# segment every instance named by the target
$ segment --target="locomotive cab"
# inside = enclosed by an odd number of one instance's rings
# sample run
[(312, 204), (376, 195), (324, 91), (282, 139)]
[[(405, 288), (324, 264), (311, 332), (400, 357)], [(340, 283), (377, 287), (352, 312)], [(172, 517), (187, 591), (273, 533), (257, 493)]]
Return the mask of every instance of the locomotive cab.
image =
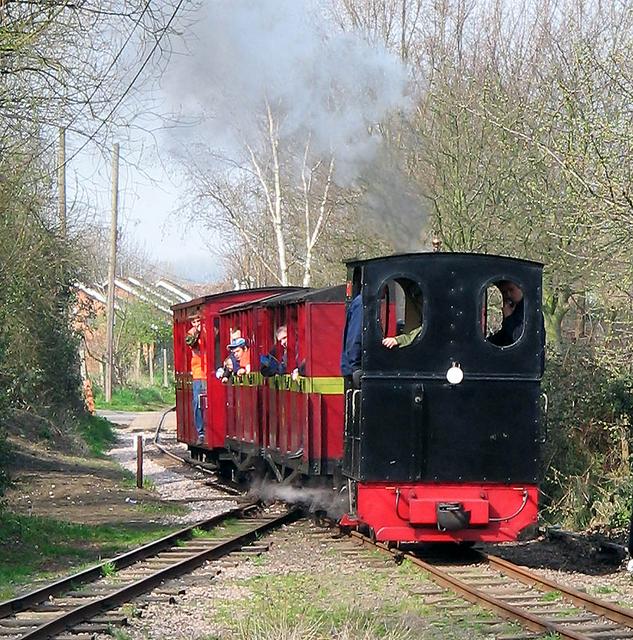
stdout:
[(492, 255), (448, 253), (429, 253), (394, 256), (348, 263), (348, 300), (359, 294), (362, 300), (362, 320), (360, 376), (346, 379), (346, 416), (343, 472), (349, 480), (351, 518), (370, 527), (378, 539), (417, 542), (428, 541), (513, 540), (536, 525), (540, 434), (540, 385), (543, 369), (544, 334), (541, 310), (542, 264)]

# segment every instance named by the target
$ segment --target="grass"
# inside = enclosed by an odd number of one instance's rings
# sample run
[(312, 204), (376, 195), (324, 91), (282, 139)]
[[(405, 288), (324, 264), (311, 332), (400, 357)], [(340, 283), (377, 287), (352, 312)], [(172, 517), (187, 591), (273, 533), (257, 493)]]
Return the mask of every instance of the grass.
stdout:
[(591, 590), (597, 594), (608, 594), (617, 593), (617, 589), (614, 587), (608, 586), (604, 585), (606, 586), (598, 586)]
[(340, 621), (334, 622), (327, 613), (314, 615), (307, 607), (293, 610), (287, 606), (277, 607), (270, 603), (262, 603), (255, 615), (238, 621), (236, 637), (240, 640), (309, 640), (322, 640), (326, 638), (337, 638), (341, 640), (372, 640), (379, 638), (386, 640), (412, 640), (418, 637), (403, 623), (392, 624), (377, 617), (370, 612), (355, 609), (347, 610)]
[(250, 559), (251, 563), (255, 566), (263, 566), (267, 564), (267, 559), (266, 554), (254, 554)]
[(81, 436), (88, 446), (91, 453), (95, 456), (100, 457), (104, 456), (106, 451), (109, 450), (116, 440), (116, 435), (112, 423), (105, 419), (97, 416), (85, 415), (80, 418), (78, 422), (78, 429)]
[[(452, 614), (426, 603), (419, 595), (419, 587), (428, 582), (417, 569), (409, 570), (403, 566), (379, 569), (364, 568), (353, 572), (321, 574), (317, 571), (267, 575), (263, 573), (246, 579), (235, 578), (226, 586), (232, 597), (214, 599), (215, 611), (214, 621), (219, 631), (215, 637), (260, 640), (371, 640), (410, 640), (421, 638), (428, 640), (460, 640), (464, 638), (479, 640), (490, 637), (490, 627), (486, 623), (493, 615), (486, 610), (478, 607), (466, 608), (466, 614)], [(508, 623), (503, 629), (517, 633), (519, 629)], [(256, 568), (260, 564), (251, 558), (252, 565)]]
[[(238, 584), (249, 592), (240, 606), (248, 607), (248, 615), (243, 609), (240, 614), (235, 612), (236, 601), (220, 601), (216, 603), (219, 621), (232, 630), (227, 637), (252, 638), (256, 640), (301, 639), (325, 640), (330, 638), (347, 639), (380, 639), (389, 640), (399, 638), (406, 640), (420, 637), (418, 627), (430, 628), (424, 618), (429, 612), (429, 607), (416, 598), (385, 599), (383, 595), (393, 589), (392, 578), (385, 572), (361, 571), (352, 578), (348, 575), (328, 577), (324, 585), (323, 577), (313, 574), (296, 574), (253, 577)], [(410, 581), (418, 585), (420, 576)], [(361, 600), (368, 600), (369, 604), (362, 606)]]
[(163, 502), (140, 502), (135, 506), (135, 510), (142, 513), (170, 515), (184, 515), (188, 513), (188, 509), (184, 506), (177, 504), (170, 504)]
[(70, 569), (75, 570), (77, 565), (94, 563), (105, 557), (116, 555), (128, 549), (173, 532), (177, 528), (151, 524), (142, 529), (135, 525), (92, 525), (74, 524), (47, 518), (17, 515), (0, 510), (0, 601), (15, 596), (19, 586), (37, 579), (65, 573)]
[[(122, 474), (121, 485), (127, 488), (132, 489), (137, 488), (136, 481), (136, 474), (128, 469), (122, 469)], [(150, 491), (155, 491), (156, 487), (155, 483), (151, 478), (143, 477), (143, 489)]]
[(175, 404), (175, 388), (171, 385), (167, 388), (161, 386), (127, 387), (113, 390), (111, 402), (106, 404), (102, 391), (97, 388), (95, 395), (95, 404), (98, 409), (106, 409), (126, 411), (139, 411), (160, 409), (167, 406), (171, 406)]

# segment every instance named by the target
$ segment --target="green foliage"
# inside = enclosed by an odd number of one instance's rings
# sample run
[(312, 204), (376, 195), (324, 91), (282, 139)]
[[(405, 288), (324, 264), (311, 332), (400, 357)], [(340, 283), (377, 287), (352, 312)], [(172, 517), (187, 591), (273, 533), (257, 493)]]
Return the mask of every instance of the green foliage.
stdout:
[(138, 300), (133, 300), (126, 305), (123, 312), (119, 314), (119, 322), (123, 318), (121, 341), (127, 342), (135, 347), (138, 342), (147, 343), (157, 342), (164, 343), (170, 340), (172, 328), (170, 320), (160, 311), (148, 303)]
[(95, 387), (95, 403), (98, 408), (102, 409), (106, 409), (129, 411), (139, 411), (164, 408), (175, 404), (175, 388), (172, 386), (166, 388), (161, 386), (143, 387), (135, 387), (130, 386), (113, 390), (111, 403), (105, 403), (103, 392), (100, 388)]
[[(160, 354), (162, 345), (170, 345), (172, 341), (172, 329), (171, 318), (151, 304), (137, 299), (133, 299), (124, 304), (120, 302), (121, 308), (117, 310), (115, 326), (114, 345), (114, 367), (117, 381), (119, 385), (126, 386), (131, 372), (135, 369), (139, 345), (151, 345), (158, 346), (157, 353), (153, 355), (155, 364), (163, 363)], [(99, 316), (95, 321), (95, 329), (99, 331), (105, 335), (106, 316)], [(152, 355), (144, 354), (144, 359)], [(156, 373), (162, 376), (162, 370)]]
[(9, 482), (9, 476), (5, 470), (10, 459), (11, 455), (11, 448), (6, 438), (6, 434), (1, 425), (0, 427), (0, 496), (2, 495)]
[(562, 354), (553, 353), (548, 360), (544, 388), (549, 397), (548, 434), (544, 462), (546, 474), (543, 484), (545, 517), (575, 528), (594, 527), (621, 527), (628, 522), (633, 485), (629, 469), (631, 428), (633, 411), (632, 379), (630, 373), (622, 373), (611, 355), (576, 345)]
[(112, 423), (103, 418), (86, 414), (80, 417), (78, 424), (78, 429), (80, 434), (90, 449), (93, 455), (98, 456), (102, 456), (113, 445), (116, 440), (116, 435)]
[(0, 187), (0, 315), (0, 442), (0, 490), (4, 476), (4, 459), (6, 455), (5, 434), (10, 430), (16, 410), (26, 411), (46, 419), (63, 421), (70, 415), (82, 412), (83, 408), (80, 392), (79, 366), (77, 352), (78, 338), (72, 328), (73, 284), (77, 277), (75, 256), (68, 243), (61, 238), (44, 213), (50, 193), (48, 183), (37, 177), (37, 162), (29, 168), (22, 167), (17, 159), (5, 157), (0, 158), (3, 165)]
[[(72, 285), (75, 275), (68, 248), (37, 216), (14, 207), (12, 216), (0, 216), (0, 263), (4, 264), (0, 276), (0, 326), (4, 327), (0, 351), (0, 386), (4, 391), (3, 403), (15, 406), (35, 408), (36, 412), (53, 414), (79, 408), (81, 404), (79, 392), (80, 385), (77, 352), (78, 338), (71, 329), (70, 314), (73, 301)], [(9, 197), (0, 182), (0, 209), (3, 197)]]

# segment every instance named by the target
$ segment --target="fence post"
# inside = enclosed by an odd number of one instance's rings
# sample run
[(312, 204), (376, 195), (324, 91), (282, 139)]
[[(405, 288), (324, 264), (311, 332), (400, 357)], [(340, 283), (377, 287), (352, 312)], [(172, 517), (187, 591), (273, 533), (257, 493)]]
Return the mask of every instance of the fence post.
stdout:
[(137, 467), (136, 478), (136, 483), (138, 488), (143, 488), (143, 435), (137, 435), (136, 438)]

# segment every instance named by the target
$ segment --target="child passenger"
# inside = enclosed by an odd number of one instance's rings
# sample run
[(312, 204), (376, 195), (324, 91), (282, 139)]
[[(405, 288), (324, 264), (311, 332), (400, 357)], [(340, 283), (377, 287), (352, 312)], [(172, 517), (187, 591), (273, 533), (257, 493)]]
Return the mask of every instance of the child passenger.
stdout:
[(251, 372), (250, 353), (247, 340), (241, 337), (238, 337), (233, 339), (231, 343), (227, 347), (238, 362), (238, 368), (235, 373), (238, 375), (242, 375)]

